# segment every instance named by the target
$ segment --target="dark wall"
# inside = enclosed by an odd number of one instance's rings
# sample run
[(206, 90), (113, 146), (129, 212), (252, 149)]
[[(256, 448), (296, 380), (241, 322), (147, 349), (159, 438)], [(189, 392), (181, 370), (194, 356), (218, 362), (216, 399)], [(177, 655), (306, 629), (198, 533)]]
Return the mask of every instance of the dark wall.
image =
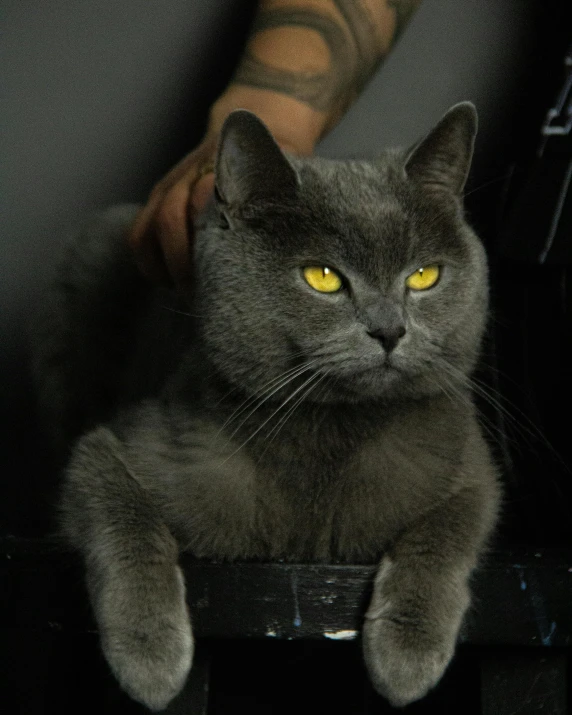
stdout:
[[(40, 3), (29, 0), (7, 0), (3, 3), (4, 35), (1, 61), (4, 87), (2, 149), (3, 236), (0, 245), (0, 368), (2, 372), (0, 403), (0, 471), (5, 492), (0, 499), (4, 531), (35, 534), (47, 528), (53, 478), (33, 415), (33, 396), (26, 368), (24, 326), (52, 272), (62, 231), (92, 209), (121, 201), (142, 201), (155, 180), (199, 140), (209, 104), (216, 97), (232, 72), (255, 4), (254, 0), (108, 0)], [(490, 3), (479, 0), (426, 0), (397, 48), (340, 125), (322, 142), (319, 152), (328, 156), (372, 156), (380, 146), (412, 143), (454, 102), (471, 98), (478, 106), (481, 122), (476, 171), (478, 183), (501, 178), (520, 135), (513, 125), (515, 108), (521, 106), (532, 57), (536, 51), (539, 12), (549, 16), (551, 4), (533, 0), (504, 0)]]
[(143, 201), (155, 181), (200, 140), (209, 106), (227, 83), (238, 58), (255, 5), (255, 0), (86, 0), (38, 2), (31, 0), (6, 0), (2, 5), (2, 130), (1, 163), (2, 239), (0, 243), (0, 472), (3, 487), (0, 496), (0, 521), (9, 532), (34, 533), (47, 529), (47, 514), (51, 510), (53, 475), (34, 420), (32, 390), (26, 367), (25, 325), (53, 271), (62, 234), (83, 216), (97, 208), (123, 201)]

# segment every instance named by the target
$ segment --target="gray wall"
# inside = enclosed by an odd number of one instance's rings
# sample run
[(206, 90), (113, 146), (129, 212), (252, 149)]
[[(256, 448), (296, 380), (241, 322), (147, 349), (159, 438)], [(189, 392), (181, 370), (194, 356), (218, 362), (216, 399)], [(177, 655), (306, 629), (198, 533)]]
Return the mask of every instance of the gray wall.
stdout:
[[(231, 42), (247, 21), (253, 4), (239, 0), (60, 0), (4, 0), (3, 7), (4, 28), (1, 55), (3, 93), (1, 151), (3, 236), (0, 245), (0, 343), (2, 376), (0, 450), (0, 470), (5, 484), (16, 479), (23, 494), (41, 508), (44, 459), (31, 414), (31, 392), (25, 369), (22, 326), (52, 270), (61, 231), (93, 208), (124, 200), (143, 200), (152, 184), (198, 138), (212, 75), (214, 86), (226, 76), (222, 65), (232, 63), (241, 42)], [(381, 145), (410, 143), (424, 132), (450, 104), (469, 97), (480, 107), (483, 147), (494, 145), (496, 127), (509, 106), (530, 33), (534, 0), (427, 0), (393, 54), (343, 121), (323, 143), (319, 151), (327, 156), (372, 155)], [(14, 520), (13, 508), (7, 507), (9, 528), (26, 529), (33, 514)]]
[(534, 30), (532, 23), (537, 3), (533, 0), (424, 0), (401, 40), (384, 65), (338, 127), (323, 141), (321, 151), (328, 156), (368, 155), (378, 146), (405, 145), (416, 140), (454, 103), (469, 99), (476, 104), (480, 117), (479, 150), (486, 150), (513, 103)]

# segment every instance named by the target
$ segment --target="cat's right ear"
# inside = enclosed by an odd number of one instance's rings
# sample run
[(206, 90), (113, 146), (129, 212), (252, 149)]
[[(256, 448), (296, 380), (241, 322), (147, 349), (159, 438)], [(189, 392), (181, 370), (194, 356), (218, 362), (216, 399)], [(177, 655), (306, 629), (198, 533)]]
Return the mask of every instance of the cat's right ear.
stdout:
[(215, 168), (215, 196), (227, 219), (240, 216), (242, 208), (250, 204), (257, 203), (282, 202), (290, 196), (295, 197), (299, 184), (298, 175), (262, 121), (249, 111), (243, 110), (235, 110), (227, 117), (221, 131)]
[(461, 195), (470, 169), (475, 137), (477, 130), (477, 114), (474, 105), (469, 102), (462, 102), (452, 107), (426, 137), (412, 148), (406, 160), (405, 171), (410, 178), (432, 189), (444, 190), (457, 196)]

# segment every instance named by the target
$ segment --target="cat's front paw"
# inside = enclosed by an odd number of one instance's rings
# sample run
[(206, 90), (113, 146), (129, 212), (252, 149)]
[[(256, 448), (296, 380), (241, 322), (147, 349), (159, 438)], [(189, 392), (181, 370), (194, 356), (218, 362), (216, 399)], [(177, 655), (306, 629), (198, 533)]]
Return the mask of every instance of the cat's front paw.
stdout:
[(371, 602), (365, 620), (362, 640), (366, 665), (375, 689), (397, 707), (402, 707), (422, 698), (439, 682), (453, 656), (461, 624), (470, 602), (467, 575), (464, 570), (452, 570), (439, 574), (434, 570), (426, 579), (411, 568), (401, 568), (387, 556), (383, 559), (375, 581)]
[(428, 635), (428, 630), (433, 631), (434, 626), (426, 630), (423, 621), (413, 622), (397, 613), (387, 613), (382, 616), (366, 618), (363, 631), (363, 646), (366, 665), (373, 685), (377, 692), (386, 697), (393, 706), (402, 707), (422, 698), (439, 682), (454, 653), (455, 638), (444, 633), (441, 638)]
[[(102, 647), (106, 658), (121, 687), (135, 700), (154, 710), (162, 710), (183, 688), (192, 664), (194, 645), (190, 620), (185, 601), (182, 574), (177, 567), (177, 578), (180, 584), (177, 597), (166, 600), (150, 598), (144, 593), (124, 593), (118, 608), (114, 613), (104, 606), (99, 613)], [(111, 600), (108, 605), (113, 608)]]

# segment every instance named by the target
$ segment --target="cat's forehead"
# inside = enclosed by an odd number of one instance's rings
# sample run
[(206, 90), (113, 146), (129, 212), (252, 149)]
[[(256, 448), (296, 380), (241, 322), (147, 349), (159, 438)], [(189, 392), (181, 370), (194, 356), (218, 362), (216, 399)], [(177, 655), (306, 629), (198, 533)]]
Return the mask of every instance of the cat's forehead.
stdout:
[(397, 225), (407, 221), (407, 213), (398, 197), (399, 172), (384, 165), (380, 167), (363, 162), (350, 162), (319, 161), (303, 166), (300, 172), (301, 188), (301, 195), (307, 208), (317, 221), (343, 232), (350, 227), (366, 234), (386, 225), (393, 228)]
[(403, 169), (403, 160), (396, 152), (385, 156), (377, 164), (364, 162), (341, 162), (315, 161), (300, 168), (301, 187), (307, 209), (306, 214), (312, 216), (311, 224), (316, 235), (315, 240), (328, 242), (327, 248), (340, 252), (341, 256), (366, 274), (392, 273), (403, 268), (413, 260), (452, 250), (456, 252), (463, 247), (455, 239), (450, 224), (451, 211), (422, 200), (412, 189)]

